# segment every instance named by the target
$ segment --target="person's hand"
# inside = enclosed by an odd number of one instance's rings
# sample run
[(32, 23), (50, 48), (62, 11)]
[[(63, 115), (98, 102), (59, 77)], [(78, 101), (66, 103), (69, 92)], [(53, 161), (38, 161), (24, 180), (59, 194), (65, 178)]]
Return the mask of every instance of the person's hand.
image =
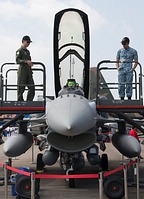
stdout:
[(31, 60), (27, 60), (26, 64), (27, 63), (30, 67), (31, 66), (32, 68), (33, 64)]

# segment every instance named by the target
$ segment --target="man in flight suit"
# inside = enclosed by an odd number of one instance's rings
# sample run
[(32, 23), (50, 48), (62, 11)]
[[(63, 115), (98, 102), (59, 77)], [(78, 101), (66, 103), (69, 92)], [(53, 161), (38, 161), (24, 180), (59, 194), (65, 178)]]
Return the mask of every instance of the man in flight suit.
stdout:
[(27, 35), (22, 38), (22, 44), (21, 48), (19, 48), (16, 52), (16, 63), (19, 64), (18, 73), (18, 78), (17, 82), (18, 86), (17, 95), (18, 93), (17, 100), (20, 101), (24, 101), (23, 96), (23, 94), (25, 90), (25, 86), (29, 87), (28, 88), (27, 101), (32, 101), (34, 97), (35, 93), (35, 91), (34, 82), (32, 74), (32, 68), (33, 64), (31, 60), (30, 52), (27, 48), (30, 44), (32, 42), (29, 36), (28, 37)]
[[(132, 94), (132, 86), (133, 76), (133, 72), (137, 66), (138, 62), (138, 56), (137, 51), (129, 46), (130, 41), (128, 37), (124, 37), (121, 42), (123, 46), (117, 53), (116, 60), (117, 61), (116, 66), (118, 70), (118, 86), (119, 98), (120, 96), (121, 100), (124, 100), (125, 94), (125, 84), (126, 86), (126, 93), (128, 100), (131, 100)], [(133, 60), (136, 63), (132, 64)]]

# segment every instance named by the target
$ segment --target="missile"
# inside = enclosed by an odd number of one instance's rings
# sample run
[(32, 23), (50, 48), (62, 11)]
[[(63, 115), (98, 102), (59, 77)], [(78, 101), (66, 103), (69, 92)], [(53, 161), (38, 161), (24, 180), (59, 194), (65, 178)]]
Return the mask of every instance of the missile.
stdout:
[(46, 150), (42, 157), (42, 159), (45, 165), (51, 165), (55, 164), (59, 156), (59, 151), (58, 151), (52, 147), (50, 146), (48, 150)]
[(11, 157), (15, 157), (20, 155), (24, 153), (32, 146), (33, 142), (33, 137), (31, 133), (27, 132), (23, 134), (16, 134), (8, 138), (5, 142), (3, 147), (3, 151), (6, 156)]
[(137, 139), (132, 136), (128, 134), (122, 134), (118, 132), (116, 132), (112, 137), (112, 143), (119, 152), (123, 155), (127, 157), (131, 158), (139, 156), (141, 152), (141, 148), (140, 144)]

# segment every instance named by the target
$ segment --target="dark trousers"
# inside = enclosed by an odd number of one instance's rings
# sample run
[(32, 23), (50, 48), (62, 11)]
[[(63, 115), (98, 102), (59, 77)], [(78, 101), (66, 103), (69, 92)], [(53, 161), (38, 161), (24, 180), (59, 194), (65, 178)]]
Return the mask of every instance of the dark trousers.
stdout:
[(25, 86), (26, 87), (28, 88), (27, 99), (25, 100), (30, 101), (32, 101), (35, 95), (35, 89), (34, 82), (32, 74), (32, 70), (30, 66), (28, 65), (20, 65), (18, 71), (18, 78), (17, 82), (18, 86), (17, 93), (17, 100), (20, 101), (24, 101), (23, 94), (25, 90)]

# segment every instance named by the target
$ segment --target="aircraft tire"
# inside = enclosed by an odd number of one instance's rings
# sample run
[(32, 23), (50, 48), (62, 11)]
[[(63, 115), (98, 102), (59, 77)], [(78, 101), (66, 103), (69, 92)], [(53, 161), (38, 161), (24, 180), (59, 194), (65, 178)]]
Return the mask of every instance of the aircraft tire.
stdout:
[(108, 171), (108, 158), (107, 154), (103, 153), (105, 154), (102, 154), (101, 161), (101, 167), (103, 171)]
[(104, 181), (104, 191), (106, 196), (110, 199), (119, 199), (123, 198), (124, 194), (124, 183), (122, 179), (123, 178), (117, 178), (116, 176), (112, 176), (114, 177), (109, 178)]
[(37, 161), (36, 170), (43, 170), (43, 168), (45, 165), (42, 159), (43, 154), (39, 153), (37, 156)]

